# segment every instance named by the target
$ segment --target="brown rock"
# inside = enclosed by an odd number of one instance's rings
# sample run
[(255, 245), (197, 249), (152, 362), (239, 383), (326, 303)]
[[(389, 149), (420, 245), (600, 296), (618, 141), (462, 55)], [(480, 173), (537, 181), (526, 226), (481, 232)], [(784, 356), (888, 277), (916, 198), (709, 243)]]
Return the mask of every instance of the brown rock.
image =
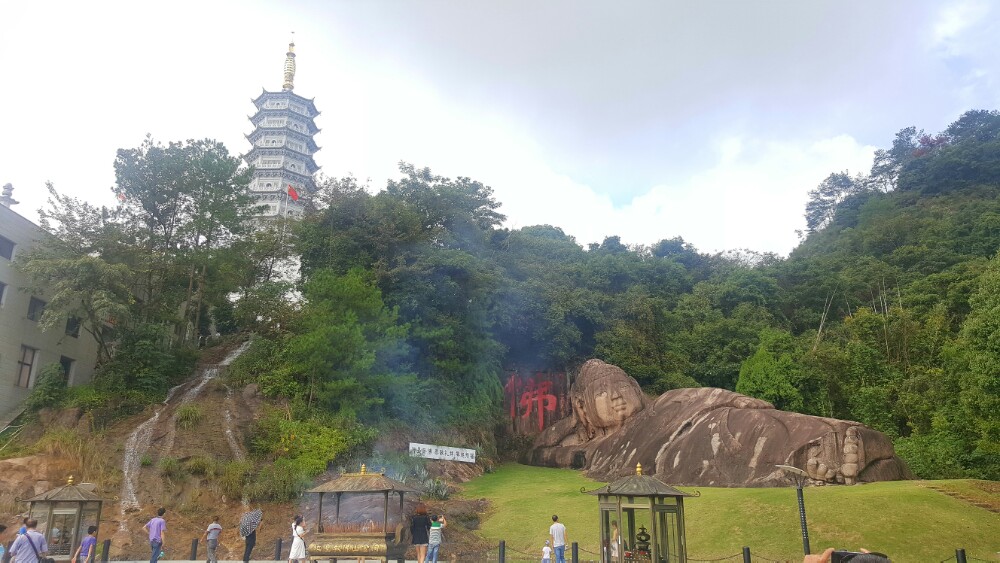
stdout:
[(638, 392), (638, 384), (620, 369), (595, 359), (587, 362), (569, 392), (573, 402), (573, 417), (561, 420), (537, 437), (526, 461), (541, 465), (581, 468), (595, 479), (610, 480), (633, 473), (638, 462), (645, 470), (674, 485), (771, 486), (789, 484), (789, 477), (775, 465), (782, 464), (804, 469), (816, 483), (850, 483), (913, 478), (906, 466), (895, 454), (890, 440), (883, 434), (858, 423), (776, 410), (770, 403), (722, 389), (694, 388), (671, 390), (652, 401)]

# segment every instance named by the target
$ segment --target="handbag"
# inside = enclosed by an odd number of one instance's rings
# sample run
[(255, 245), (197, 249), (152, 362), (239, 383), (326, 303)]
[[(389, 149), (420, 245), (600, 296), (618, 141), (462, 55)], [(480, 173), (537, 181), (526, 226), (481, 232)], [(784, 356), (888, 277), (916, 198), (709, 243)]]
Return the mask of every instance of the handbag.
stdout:
[(30, 536), (30, 531), (25, 533), (25, 537), (34, 552), (39, 563), (55, 563), (54, 559), (50, 557), (41, 557)]

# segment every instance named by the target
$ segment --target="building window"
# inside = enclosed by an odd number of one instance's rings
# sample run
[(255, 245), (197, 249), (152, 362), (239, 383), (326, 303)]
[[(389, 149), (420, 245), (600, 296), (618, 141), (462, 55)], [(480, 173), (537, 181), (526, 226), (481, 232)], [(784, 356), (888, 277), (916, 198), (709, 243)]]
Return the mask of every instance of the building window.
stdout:
[(0, 257), (6, 258), (8, 260), (12, 260), (15, 243), (7, 238), (0, 236)]
[(22, 345), (21, 348), (21, 354), (18, 363), (18, 375), (17, 386), (25, 388), (30, 387), (33, 369), (37, 354), (37, 349)]
[(81, 320), (76, 317), (68, 317), (65, 329), (65, 334), (72, 337), (77, 338), (79, 337), (81, 325)]
[(75, 364), (75, 360), (66, 356), (61, 356), (59, 362), (62, 368), (63, 372), (64, 380), (68, 383), (73, 372), (73, 369)]
[(35, 297), (31, 297), (27, 314), (27, 319), (34, 321), (39, 321), (42, 316), (46, 302)]

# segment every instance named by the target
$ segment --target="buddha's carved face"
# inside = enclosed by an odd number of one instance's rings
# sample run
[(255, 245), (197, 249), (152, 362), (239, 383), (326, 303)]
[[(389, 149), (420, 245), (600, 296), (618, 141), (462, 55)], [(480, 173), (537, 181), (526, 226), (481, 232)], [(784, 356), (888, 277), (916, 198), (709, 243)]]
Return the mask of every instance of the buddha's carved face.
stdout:
[(641, 390), (637, 382), (618, 368), (603, 363), (585, 365), (580, 377), (573, 391), (575, 408), (579, 411), (578, 416), (587, 428), (592, 437), (597, 429), (611, 429), (619, 427), (625, 420), (642, 410), (645, 406)]
[(593, 392), (592, 398), (593, 418), (596, 425), (601, 427), (618, 426), (625, 420), (643, 408), (640, 391), (637, 384), (630, 379), (606, 378), (591, 385)]

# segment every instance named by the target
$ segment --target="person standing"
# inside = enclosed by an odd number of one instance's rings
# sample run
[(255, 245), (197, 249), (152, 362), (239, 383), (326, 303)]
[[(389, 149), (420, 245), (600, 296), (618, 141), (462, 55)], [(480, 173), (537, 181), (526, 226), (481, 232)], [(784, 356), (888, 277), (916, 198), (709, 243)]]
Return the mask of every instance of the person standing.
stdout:
[(71, 560), (72, 563), (84, 563), (92, 559), (95, 555), (97, 539), (96, 536), (97, 530), (97, 526), (92, 525), (88, 527), (87, 533), (88, 534), (82, 541), (76, 552)]
[(4, 534), (7, 528), (7, 526), (3, 524), (0, 524), (0, 562), (7, 563), (8, 560), (6, 552), (6, 544), (4, 538)]
[(448, 525), (445, 516), (443, 515), (436, 515), (431, 518), (431, 526), (428, 535), (428, 550), (427, 559), (432, 563), (437, 563), (440, 548), (443, 541), (443, 529)]
[(611, 526), (612, 530), (611, 537), (611, 544), (610, 548), (612, 560), (616, 560), (618, 557), (619, 549), (621, 542), (620, 533), (617, 521), (612, 519)]
[(243, 558), (244, 563), (249, 563), (254, 546), (256, 542), (256, 532), (259, 528), (262, 518), (262, 510), (258, 508), (243, 514), (240, 521), (239, 530), (239, 535), (245, 539), (245, 548)]
[(162, 507), (157, 510), (157, 516), (152, 519), (142, 528), (148, 532), (151, 552), (150, 563), (157, 563), (160, 556), (165, 538), (166, 523), (163, 517), (166, 509)]
[(39, 559), (47, 555), (48, 547), (44, 535), (36, 531), (37, 519), (29, 518), (24, 522), (25, 530), (25, 534), (19, 534), (11, 546), (9, 555), (18, 563), (38, 563)]
[(551, 558), (552, 550), (550, 546), (550, 540), (545, 540), (544, 548), (543, 546), (542, 551), (542, 563), (551, 563)]
[(307, 532), (302, 525), (303, 519), (302, 515), (297, 515), (292, 525), (292, 544), (289, 556), (289, 563), (297, 562), (301, 563), (306, 560), (306, 548), (303, 535)]
[(431, 523), (425, 503), (418, 503), (415, 509), (415, 514), (412, 516), (410, 529), (412, 538), (411, 542), (416, 549), (418, 563), (425, 563), (428, 541), (428, 535)]
[(555, 563), (565, 563), (565, 548), (567, 540), (567, 534), (565, 525), (559, 522), (557, 515), (553, 515), (552, 518), (553, 523), (550, 527), (550, 534), (555, 557)]
[(206, 530), (205, 535), (207, 550), (207, 558), (208, 563), (218, 563), (217, 555), (218, 539), (223, 528), (219, 522), (219, 516), (215, 515), (212, 522)]

